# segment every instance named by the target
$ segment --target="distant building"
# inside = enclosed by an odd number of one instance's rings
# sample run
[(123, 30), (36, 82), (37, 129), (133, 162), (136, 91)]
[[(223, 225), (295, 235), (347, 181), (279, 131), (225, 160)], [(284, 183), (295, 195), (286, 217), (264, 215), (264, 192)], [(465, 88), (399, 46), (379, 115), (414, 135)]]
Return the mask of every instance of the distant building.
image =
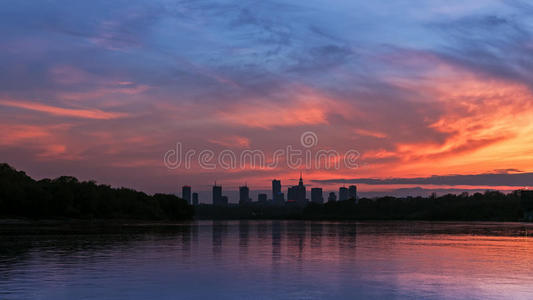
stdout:
[(279, 199), (275, 201), (273, 201), (273, 204), (277, 206), (283, 206), (285, 203), (285, 197), (284, 193), (280, 193), (279, 195)]
[(301, 205), (305, 205), (307, 203), (306, 194), (306, 188), (304, 184), (303, 183), (302, 172), (300, 172), (300, 176), (299, 183), (297, 187), (297, 203)]
[(344, 187), (340, 187), (339, 190), (339, 201), (343, 201), (348, 200), (349, 192), (348, 194), (348, 189)]
[(274, 179), (273, 181), (272, 179), (272, 200), (275, 202), (283, 202), (284, 200), (283, 194), (281, 191), (281, 181), (279, 180)]
[(296, 186), (291, 186), (293, 187), (289, 187), (287, 193), (287, 201), (292, 202), (296, 202), (298, 198), (297, 188), (299, 188)]
[(239, 188), (239, 205), (245, 205), (249, 203), (250, 201), (249, 192), (249, 188), (246, 186), (242, 186), (240, 187)]
[(228, 197), (226, 196), (222, 196), (221, 199), (221, 206), (228, 206), (229, 200), (228, 202)]
[(186, 185), (182, 187), (182, 199), (186, 200), (189, 205), (191, 204), (191, 187), (187, 185)]
[(198, 206), (199, 204), (199, 202), (198, 193), (194, 192), (193, 194), (192, 192), (192, 203), (194, 206)]
[(322, 188), (312, 188), (311, 191), (311, 202), (315, 203), (322, 204), (324, 200), (323, 197), (323, 192)]
[(335, 193), (334, 192), (330, 192), (328, 198), (328, 203), (336, 202), (337, 198)]
[(212, 189), (212, 201), (213, 205), (218, 206), (223, 205), (222, 200), (222, 186), (218, 186), (217, 187), (216, 182)]
[(259, 193), (261, 194), (258, 194), (258, 202), (264, 204), (267, 202), (267, 194), (263, 193)]
[(303, 205), (307, 202), (306, 195), (306, 188), (304, 184), (303, 183), (302, 173), (300, 171), (300, 175), (299, 184), (295, 186), (289, 187), (288, 190), (287, 200), (290, 202), (296, 202), (301, 205)]
[(349, 197), (349, 199), (354, 200), (356, 203), (357, 201), (357, 186), (353, 185), (350, 185), (348, 189)]

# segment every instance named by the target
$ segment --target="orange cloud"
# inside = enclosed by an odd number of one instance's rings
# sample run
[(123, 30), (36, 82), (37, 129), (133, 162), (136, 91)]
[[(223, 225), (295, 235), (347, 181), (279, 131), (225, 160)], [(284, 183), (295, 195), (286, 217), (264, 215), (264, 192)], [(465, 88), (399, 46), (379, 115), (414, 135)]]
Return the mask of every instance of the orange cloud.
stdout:
[(379, 159), (388, 158), (392, 158), (397, 157), (398, 153), (393, 151), (388, 151), (384, 149), (377, 149), (379, 150), (374, 150), (365, 152), (362, 157), (364, 159), (376, 158)]
[(355, 129), (354, 132), (359, 135), (364, 136), (379, 138), (386, 138), (387, 136), (387, 134), (381, 132), (369, 130), (361, 129)]
[(283, 101), (274, 101), (259, 99), (251, 99), (242, 104), (242, 102), (226, 109), (225, 111), (217, 113), (218, 118), (225, 122), (250, 127), (270, 129), (274, 127), (279, 127), (309, 125), (328, 124), (327, 118), (329, 113), (334, 112), (341, 115), (346, 114), (349, 108), (343, 105), (340, 101), (328, 97), (306, 87), (296, 87), (289, 94), (289, 100)]
[(90, 119), (113, 119), (123, 117), (128, 115), (124, 113), (118, 113), (106, 112), (96, 109), (73, 109), (57, 107), (34, 102), (20, 101), (4, 100), (0, 100), (0, 105), (19, 108), (35, 111), (42, 112), (54, 115)]
[(325, 112), (320, 106), (316, 106), (309, 104), (300, 105), (298, 104), (280, 105), (276, 103), (268, 103), (258, 104), (242, 103), (229, 112), (221, 112), (218, 115), (223, 121), (244, 126), (251, 127), (269, 128), (281, 126), (292, 126), (318, 124), (323, 124), (327, 123)]
[(436, 64), (435, 69), (424, 77), (416, 80), (392, 79), (393, 83), (401, 88), (416, 91), (422, 98), (433, 102), (443, 112), (438, 120), (428, 120), (428, 126), (448, 136), (443, 142), (398, 143), (393, 151), (402, 161), (396, 166), (396, 171), (400, 173), (408, 171), (423, 175), (451, 172), (462, 173), (466, 168), (470, 172), (484, 172), (500, 168), (533, 169), (533, 156), (529, 154), (533, 140), (533, 95), (529, 88), (522, 84), (495, 78), (488, 78), (432, 58), (432, 61)]

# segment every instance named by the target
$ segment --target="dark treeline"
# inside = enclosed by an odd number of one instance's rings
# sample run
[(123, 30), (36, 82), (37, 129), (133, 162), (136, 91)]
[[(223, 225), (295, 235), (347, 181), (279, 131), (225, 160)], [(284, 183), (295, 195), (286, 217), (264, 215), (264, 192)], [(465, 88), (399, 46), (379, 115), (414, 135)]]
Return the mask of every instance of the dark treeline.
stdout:
[(208, 205), (200, 205), (196, 210), (196, 217), (204, 219), (295, 219), (320, 220), (432, 220), (491, 221), (518, 221), (524, 219), (524, 211), (521, 206), (520, 195), (516, 192), (506, 194), (496, 191), (486, 191), (488, 192), (469, 195), (465, 193), (460, 195), (449, 194), (439, 197), (434, 196), (428, 197), (409, 197), (405, 198), (385, 197), (373, 199), (360, 199), (357, 203), (352, 200), (321, 204), (312, 203), (304, 207), (289, 205), (275, 207), (256, 204), (245, 206), (215, 207)]
[(356, 205), (353, 201), (344, 201), (322, 205), (309, 205), (303, 212), (304, 218), (318, 218), (372, 220), (439, 220), (484, 221), (517, 221), (523, 218), (524, 214), (520, 202), (520, 196), (515, 193), (506, 194), (496, 191), (486, 191), (488, 192), (469, 195), (465, 193), (460, 195), (450, 194), (438, 197), (411, 197), (405, 198), (385, 197), (374, 199), (360, 199)]
[(0, 164), (0, 217), (5, 217), (41, 219), (62, 218), (97, 219), (131, 219), (154, 220), (176, 220), (193, 218), (193, 209), (185, 201), (173, 195), (162, 194), (148, 195), (142, 192), (124, 188), (113, 188), (107, 185), (96, 184), (92, 181), (79, 182), (75, 177), (64, 176), (54, 179), (45, 179), (37, 181), (28, 176), (23, 171), (17, 171), (6, 164)]
[(482, 193), (423, 197), (409, 197), (405, 198), (385, 197), (373, 199), (360, 198), (357, 203), (352, 200), (321, 204), (312, 203), (303, 208), (293, 203), (288, 203), (282, 206), (254, 203), (246, 205), (215, 206), (204, 204), (198, 206), (194, 209), (183, 200), (173, 195), (159, 194), (151, 195), (125, 188), (113, 188), (90, 181), (79, 182), (75, 177), (64, 176), (54, 179), (45, 179), (37, 181), (5, 164), (0, 164), (0, 217), (11, 218), (54, 219), (59, 218), (94, 219), (180, 220), (195, 217), (201, 219), (296, 219), (319, 220), (450, 220), (473, 221), (523, 221), (525, 209), (522, 205), (519, 191), (507, 194), (495, 191), (489, 191)]

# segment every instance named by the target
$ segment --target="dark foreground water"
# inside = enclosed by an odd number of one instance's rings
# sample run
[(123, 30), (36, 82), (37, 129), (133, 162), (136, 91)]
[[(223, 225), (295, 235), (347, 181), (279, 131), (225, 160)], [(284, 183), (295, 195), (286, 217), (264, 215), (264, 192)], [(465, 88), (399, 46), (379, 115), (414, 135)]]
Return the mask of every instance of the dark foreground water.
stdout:
[(531, 225), (515, 223), (443, 223), (399, 222), (377, 223), (264, 221), (208, 222), (159, 227), (134, 225), (127, 230), (102, 234), (21, 234), (11, 233), (0, 236), (0, 299), (299, 299), (361, 299), (376, 298), (451, 299), (531, 299), (533, 295), (533, 238), (526, 236), (533, 233)]

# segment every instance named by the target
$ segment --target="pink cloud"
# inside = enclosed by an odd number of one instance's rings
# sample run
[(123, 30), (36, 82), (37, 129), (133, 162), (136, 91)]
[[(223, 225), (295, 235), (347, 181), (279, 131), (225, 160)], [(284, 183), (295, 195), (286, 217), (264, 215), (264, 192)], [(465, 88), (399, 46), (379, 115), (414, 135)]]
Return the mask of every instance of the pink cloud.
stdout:
[(364, 136), (379, 138), (386, 138), (387, 136), (387, 134), (377, 131), (368, 130), (362, 129), (355, 129), (354, 132), (359, 135)]
[(39, 126), (26, 125), (6, 124), (2, 124), (3, 132), (0, 136), (0, 145), (15, 145), (21, 142), (27, 141), (31, 141), (39, 138), (48, 137), (49, 135), (48, 130), (43, 127)]
[(89, 119), (114, 119), (124, 117), (128, 115), (124, 113), (120, 113), (106, 112), (96, 109), (77, 109), (63, 108), (34, 102), (22, 101), (4, 100), (0, 100), (0, 105), (11, 107), (21, 108), (23, 109), (41, 112), (53, 115), (71, 117)]
[(245, 102), (241, 102), (215, 114), (219, 120), (226, 123), (248, 127), (270, 129), (276, 127), (288, 127), (295, 126), (329, 124), (328, 119), (328, 114), (333, 113), (350, 117), (354, 116), (353, 108), (348, 107), (340, 100), (335, 99), (322, 94), (310, 88), (303, 86), (298, 86), (294, 87), (289, 87), (289, 90), (285, 96), (287, 99), (283, 101), (271, 101), (267, 99), (249, 99)]

